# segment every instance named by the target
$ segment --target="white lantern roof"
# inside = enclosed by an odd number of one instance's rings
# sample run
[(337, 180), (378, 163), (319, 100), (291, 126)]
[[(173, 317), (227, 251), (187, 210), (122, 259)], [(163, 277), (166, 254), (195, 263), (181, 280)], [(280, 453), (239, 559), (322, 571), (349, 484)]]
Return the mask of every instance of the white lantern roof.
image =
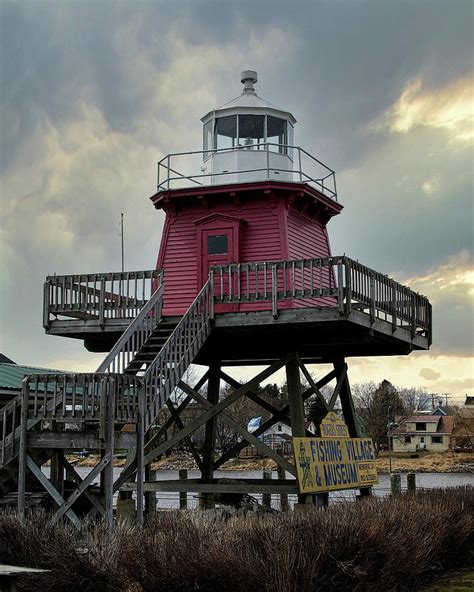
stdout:
[(241, 73), (241, 80), (244, 85), (242, 94), (207, 113), (201, 120), (205, 124), (214, 117), (219, 117), (237, 114), (268, 114), (288, 120), (292, 124), (296, 123), (295, 117), (289, 112), (281, 108), (258, 96), (253, 88), (253, 84), (257, 82), (257, 72), (248, 70)]

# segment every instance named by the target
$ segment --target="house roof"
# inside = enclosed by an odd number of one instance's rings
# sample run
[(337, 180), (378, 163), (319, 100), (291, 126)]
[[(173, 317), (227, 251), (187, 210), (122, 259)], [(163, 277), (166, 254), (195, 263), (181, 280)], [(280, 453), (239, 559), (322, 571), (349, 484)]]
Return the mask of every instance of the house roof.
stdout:
[(14, 363), (0, 363), (0, 388), (12, 390), (20, 390), (22, 386), (22, 381), (25, 375), (38, 374), (53, 374), (61, 371), (57, 370), (33, 367), (25, 366), (21, 366)]
[[(454, 416), (412, 416), (405, 418), (396, 418), (400, 423), (399, 427), (391, 431), (395, 434), (412, 434), (416, 433), (425, 435), (426, 434), (452, 434), (454, 423)], [(407, 423), (418, 423), (416, 422), (431, 423), (437, 422), (437, 427), (436, 432), (429, 432), (425, 430), (419, 430), (407, 429)]]
[(472, 405), (474, 406), (474, 396), (470, 396), (466, 395), (466, 399), (464, 404), (465, 406)]
[(423, 415), (421, 416), (411, 416), (406, 418), (405, 421), (408, 422), (414, 422), (433, 423), (437, 423), (440, 419), (443, 416), (435, 415)]
[(15, 362), (6, 356), (2, 353), (0, 353), (0, 363), (15, 364)]

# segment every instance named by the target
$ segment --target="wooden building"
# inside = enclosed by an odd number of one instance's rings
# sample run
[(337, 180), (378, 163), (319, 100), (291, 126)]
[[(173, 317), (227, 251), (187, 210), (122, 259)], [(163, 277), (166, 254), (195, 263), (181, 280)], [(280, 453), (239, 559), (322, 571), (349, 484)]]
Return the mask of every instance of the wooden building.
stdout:
[[(111, 523), (113, 494), (117, 491), (136, 491), (138, 520), (143, 520), (144, 502), (150, 512), (152, 491), (190, 491), (200, 493), (202, 507), (211, 507), (214, 493), (298, 493), (295, 478), (237, 480), (220, 484), (215, 471), (250, 444), (294, 478), (297, 467), (258, 437), (279, 422), (291, 427), (292, 436), (306, 436), (304, 401), (314, 396), (325, 413), (341, 407), (351, 437), (359, 435), (350, 389), (347, 359), (353, 356), (400, 355), (429, 348), (431, 341), (431, 307), (427, 299), (386, 276), (348, 257), (331, 254), (327, 225), (341, 211), (334, 171), (294, 143), (296, 118), (288, 111), (273, 105), (255, 94), (256, 72), (244, 71), (241, 77), (244, 87), (241, 96), (203, 116), (203, 149), (168, 155), (158, 163), (157, 190), (151, 198), (153, 205), (167, 214), (156, 270), (95, 273), (48, 277), (45, 282), (43, 324), (48, 334), (81, 339), (89, 350), (108, 352), (96, 373), (26, 378), (21, 395), (2, 410), (0, 493), (17, 488), (19, 509), (23, 512), (30, 480), (39, 481), (59, 506), (57, 514), (79, 522), (74, 503), (85, 496), (90, 504), (89, 518), (102, 513)], [(150, 480), (149, 463), (184, 440), (201, 470), (201, 479), (187, 482)], [(237, 423), (227, 411), (243, 396), (258, 404), (269, 416), (254, 433)], [(259, 395), (257, 386), (283, 367), (286, 371), (289, 402), (279, 409)], [(66, 460), (64, 452), (78, 447), (101, 449), (101, 457), (90, 478), (82, 480)], [(217, 421), (227, 424), (238, 436), (238, 444), (216, 456), (215, 437)], [(245, 365), (265, 367), (244, 385), (238, 383), (226, 367)], [(118, 479), (113, 480), (112, 461), (115, 448), (130, 448), (130, 460)], [(200, 404), (203, 412), (190, 422), (183, 423), (183, 412), (192, 401)], [(203, 365), (202, 376), (191, 385), (184, 375), (191, 363)], [(306, 364), (330, 364), (330, 369), (314, 380)], [(75, 493), (65, 499), (63, 487), (65, 473), (78, 484)], [(156, 417), (165, 406), (171, 412), (165, 424), (156, 429)], [(204, 444), (198, 450), (190, 436), (203, 426)], [(89, 491), (90, 480), (100, 475), (101, 484), (99, 497)], [(50, 480), (45, 478), (39, 467), (50, 458), (53, 462)], [(224, 400), (220, 398), (220, 383), (226, 383), (231, 391)], [(313, 502), (312, 496), (300, 495), (299, 503)], [(133, 432), (122, 430), (125, 424), (136, 426)], [(67, 430), (72, 421), (77, 426), (74, 434)], [(173, 434), (168, 428), (173, 424), (178, 428)], [(309, 386), (303, 389), (301, 376)]]

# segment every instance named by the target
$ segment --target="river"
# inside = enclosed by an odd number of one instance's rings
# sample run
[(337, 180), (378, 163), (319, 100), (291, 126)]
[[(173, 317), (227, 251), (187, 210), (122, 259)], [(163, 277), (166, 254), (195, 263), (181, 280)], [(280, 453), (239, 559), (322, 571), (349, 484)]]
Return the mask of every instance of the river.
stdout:
[[(474, 487), (474, 474), (458, 473), (417, 473), (416, 478), (417, 488), (422, 489), (445, 488), (470, 485)], [(262, 478), (262, 471), (250, 470), (252, 471), (216, 471), (215, 478), (232, 478), (236, 479), (257, 478)], [(158, 507), (164, 509), (177, 508), (179, 504), (178, 493), (167, 493), (157, 492), (157, 499)], [(390, 493), (390, 485), (389, 474), (380, 474), (378, 483), (373, 488), (374, 494), (382, 497)], [(329, 493), (330, 499), (333, 503), (348, 500), (354, 500), (358, 490), (342, 490)], [(157, 480), (178, 479), (178, 470), (157, 470)], [(188, 493), (188, 507), (193, 508), (197, 507), (198, 494)], [(91, 469), (87, 467), (75, 467), (81, 477), (85, 477)], [(188, 470), (188, 478), (199, 478), (201, 473), (197, 470)], [(272, 507), (279, 508), (279, 495), (272, 495)], [(406, 473), (402, 473), (402, 489), (406, 489)], [(121, 469), (115, 467), (114, 472), (115, 479), (119, 476)], [(296, 495), (289, 495), (290, 504), (294, 503)], [(252, 496), (261, 502), (261, 495), (256, 494)], [(275, 470), (272, 477), (276, 478)], [(49, 467), (44, 468), (49, 472)], [(288, 474), (287, 479), (292, 477)]]

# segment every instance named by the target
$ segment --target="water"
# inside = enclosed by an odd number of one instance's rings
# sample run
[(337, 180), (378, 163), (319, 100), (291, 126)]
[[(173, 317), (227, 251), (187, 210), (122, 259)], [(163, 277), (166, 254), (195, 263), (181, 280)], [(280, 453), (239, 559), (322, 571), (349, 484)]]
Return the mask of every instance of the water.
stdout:
[[(417, 489), (445, 488), (470, 485), (474, 487), (474, 475), (463, 473), (417, 473), (416, 478)], [(251, 479), (262, 478), (262, 472), (255, 470), (249, 471), (215, 471), (215, 478)], [(157, 492), (156, 496), (159, 509), (170, 509), (179, 507), (179, 494), (172, 492)], [(382, 497), (390, 494), (390, 480), (388, 474), (379, 474), (379, 483), (373, 487), (374, 495)], [(329, 493), (330, 502), (336, 503), (340, 501), (354, 500), (359, 490), (342, 490)], [(157, 470), (157, 480), (165, 480), (178, 479), (178, 470)], [(198, 498), (197, 493), (188, 493), (188, 508), (197, 508)], [(76, 467), (77, 471), (83, 479), (91, 469), (87, 467)], [(188, 470), (188, 479), (200, 478), (200, 470)], [(272, 507), (279, 508), (279, 495), (275, 493), (272, 497)], [(406, 489), (406, 473), (402, 473), (402, 489)], [(296, 495), (289, 494), (290, 506), (296, 501)], [(121, 469), (114, 468), (114, 479), (119, 476)], [(261, 494), (250, 494), (258, 500), (261, 501)], [(273, 478), (276, 478), (276, 471), (273, 471)], [(49, 472), (49, 467), (45, 467), (45, 469)], [(291, 475), (287, 475), (288, 480)]]

